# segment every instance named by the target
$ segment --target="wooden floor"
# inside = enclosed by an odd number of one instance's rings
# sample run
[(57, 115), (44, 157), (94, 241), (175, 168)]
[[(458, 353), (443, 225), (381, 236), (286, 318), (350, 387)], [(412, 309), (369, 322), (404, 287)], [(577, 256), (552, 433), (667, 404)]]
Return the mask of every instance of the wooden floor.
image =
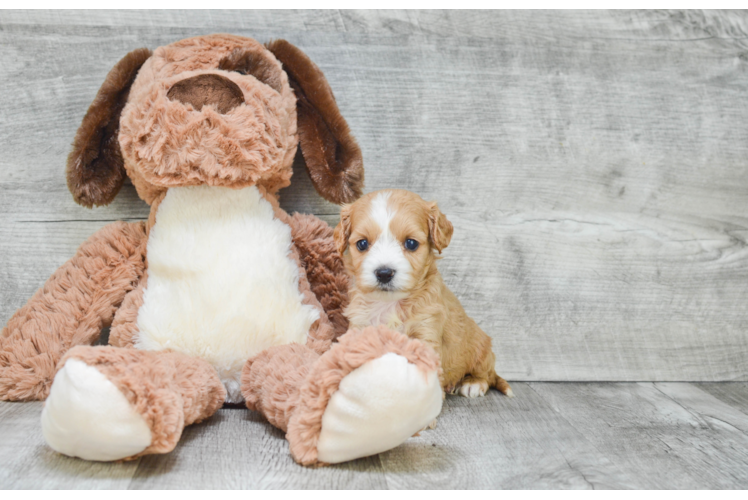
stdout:
[(423, 432), (390, 452), (341, 465), (317, 469), (300, 467), (291, 460), (283, 434), (262, 420), (259, 414), (242, 409), (224, 409), (206, 422), (189, 427), (177, 448), (169, 454), (143, 458), (133, 462), (105, 464), (88, 462), (59, 455), (45, 445), (40, 430), (41, 403), (0, 403), (0, 488), (285, 488), (289, 489), (344, 488), (391, 489), (418, 488), (464, 488), (661, 489), (748, 488), (748, 383), (514, 383), (516, 398), (510, 400), (492, 390), (486, 398), (472, 399), (449, 396), (435, 430)]

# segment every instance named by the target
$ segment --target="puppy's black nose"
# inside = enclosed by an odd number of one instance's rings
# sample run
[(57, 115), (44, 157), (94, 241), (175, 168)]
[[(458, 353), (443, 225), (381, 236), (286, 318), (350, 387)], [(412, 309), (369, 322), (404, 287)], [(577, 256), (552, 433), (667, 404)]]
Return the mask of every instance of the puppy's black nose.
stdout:
[(380, 283), (386, 284), (391, 281), (395, 274), (395, 270), (388, 268), (383, 267), (375, 270), (375, 275)]

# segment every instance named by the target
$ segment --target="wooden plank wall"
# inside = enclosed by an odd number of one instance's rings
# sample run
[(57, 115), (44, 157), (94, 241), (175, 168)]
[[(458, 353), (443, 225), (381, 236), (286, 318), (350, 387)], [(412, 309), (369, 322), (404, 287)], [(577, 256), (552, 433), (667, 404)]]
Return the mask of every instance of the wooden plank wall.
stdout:
[[(128, 185), (111, 206), (88, 211), (74, 204), (65, 186), (64, 163), (74, 132), (109, 68), (127, 52), (142, 45), (152, 48), (189, 36), (224, 31), (265, 40), (282, 37), (300, 46), (326, 72), (342, 111), (363, 148), (368, 190), (395, 187), (409, 189), (438, 202), (455, 226), (455, 236), (439, 267), (467, 310), (493, 338), (499, 373), (511, 380), (723, 381), (748, 378), (748, 12), (597, 11), (419, 12), (262, 11), (224, 12), (0, 12), (0, 16), (0, 320), (3, 324), (88, 235), (111, 220), (146, 218), (147, 208)], [(298, 163), (294, 184), (281, 195), (286, 209), (317, 213), (334, 225), (339, 208), (320, 201)]]

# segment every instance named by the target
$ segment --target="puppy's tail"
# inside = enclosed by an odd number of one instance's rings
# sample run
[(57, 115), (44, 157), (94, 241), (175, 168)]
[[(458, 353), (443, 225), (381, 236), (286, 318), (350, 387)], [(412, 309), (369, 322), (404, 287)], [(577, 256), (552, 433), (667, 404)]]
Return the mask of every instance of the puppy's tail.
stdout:
[(494, 388), (503, 394), (512, 399), (514, 396), (512, 389), (508, 382), (497, 374), (493, 369), (489, 375), (489, 386)]

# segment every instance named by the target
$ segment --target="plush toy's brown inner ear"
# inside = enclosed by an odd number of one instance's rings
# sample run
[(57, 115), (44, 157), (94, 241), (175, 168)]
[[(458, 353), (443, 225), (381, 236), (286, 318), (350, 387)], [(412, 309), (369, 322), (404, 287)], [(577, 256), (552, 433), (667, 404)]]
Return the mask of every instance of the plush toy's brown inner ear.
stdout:
[(297, 110), (300, 145), (311, 180), (319, 194), (329, 201), (339, 204), (353, 202), (361, 196), (363, 190), (364, 172), (361, 152), (337, 106), (334, 96), (322, 71), (299, 49), (285, 40), (275, 40), (265, 45), (282, 64), (297, 98)]
[(66, 171), (68, 187), (77, 203), (89, 207), (109, 204), (114, 198), (123, 184), (126, 175), (118, 137), (120, 115), (129, 95), (130, 88), (141, 66), (151, 55), (150, 49), (142, 48), (129, 53), (112, 68), (83, 119), (74, 139), (72, 151), (68, 157)]
[(278, 68), (277, 64), (266, 55), (259, 54), (246, 48), (240, 48), (234, 50), (220, 61), (218, 68), (222, 70), (237, 72), (241, 74), (253, 76), (259, 81), (269, 86), (280, 93), (282, 89), (281, 71)]

